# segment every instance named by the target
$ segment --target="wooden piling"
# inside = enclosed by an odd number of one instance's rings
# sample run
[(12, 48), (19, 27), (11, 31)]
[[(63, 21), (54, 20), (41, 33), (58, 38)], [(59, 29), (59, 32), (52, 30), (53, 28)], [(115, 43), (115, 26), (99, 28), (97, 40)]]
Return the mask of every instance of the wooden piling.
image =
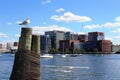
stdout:
[[(38, 48), (39, 46), (37, 45), (41, 45), (38, 43), (40, 43), (39, 38), (35, 36), (35, 38), (34, 36), (32, 41), (32, 29), (30, 28), (22, 28), (21, 35), (20, 40), (19, 38), (19, 43), (18, 50), (15, 54), (15, 58), (13, 67), (12, 72), (10, 78), (10, 80), (40, 80), (40, 52)], [(30, 47), (33, 46), (35, 47)], [(36, 45), (38, 46), (35, 46)]]
[(38, 35), (32, 35), (32, 42), (31, 51), (35, 51), (36, 53), (40, 54), (40, 36)]
[(26, 49), (24, 50), (31, 50), (31, 46), (32, 34), (32, 29), (30, 28), (22, 28), (20, 40), (19, 38), (19, 42), (18, 51)]
[[(39, 78), (40, 74), (40, 60), (39, 62), (40, 56), (40, 36), (38, 35), (32, 35), (32, 39), (31, 50), (33, 53), (30, 55), (33, 56), (29, 59), (31, 59), (31, 67), (30, 72), (32, 73), (32, 77), (33, 79), (36, 78), (38, 78), (34, 80), (40, 80), (40, 76)], [(39, 56), (36, 56), (37, 55)]]

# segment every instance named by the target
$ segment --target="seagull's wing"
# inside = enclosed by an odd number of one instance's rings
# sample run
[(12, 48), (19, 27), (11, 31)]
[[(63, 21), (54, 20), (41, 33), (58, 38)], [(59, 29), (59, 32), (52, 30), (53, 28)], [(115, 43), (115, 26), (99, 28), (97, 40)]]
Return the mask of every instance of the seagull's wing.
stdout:
[(18, 25), (24, 25), (28, 24), (27, 21), (23, 21), (23, 22)]

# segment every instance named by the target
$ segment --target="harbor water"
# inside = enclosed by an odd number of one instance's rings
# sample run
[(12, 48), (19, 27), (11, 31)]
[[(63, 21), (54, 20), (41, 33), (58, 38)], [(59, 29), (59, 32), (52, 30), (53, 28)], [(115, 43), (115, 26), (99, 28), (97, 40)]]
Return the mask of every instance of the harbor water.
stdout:
[[(41, 58), (40, 65), (41, 63), (41, 80), (120, 80), (120, 55), (118, 54), (95, 55), (96, 54), (87, 54), (75, 56), (66, 55), (65, 57), (62, 57), (62, 55), (58, 54), (55, 55), (54, 54), (52, 58)], [(10, 54), (0, 54), (0, 80), (9, 80), (10, 75), (12, 70), (12, 68), (14, 61), (14, 56)]]

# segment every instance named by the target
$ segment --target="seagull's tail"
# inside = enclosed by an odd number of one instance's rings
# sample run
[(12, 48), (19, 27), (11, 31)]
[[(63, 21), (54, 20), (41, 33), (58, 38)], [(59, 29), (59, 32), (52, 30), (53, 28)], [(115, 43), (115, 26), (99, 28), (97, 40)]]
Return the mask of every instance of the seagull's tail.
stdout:
[(19, 23), (19, 25), (24, 25), (21, 23)]

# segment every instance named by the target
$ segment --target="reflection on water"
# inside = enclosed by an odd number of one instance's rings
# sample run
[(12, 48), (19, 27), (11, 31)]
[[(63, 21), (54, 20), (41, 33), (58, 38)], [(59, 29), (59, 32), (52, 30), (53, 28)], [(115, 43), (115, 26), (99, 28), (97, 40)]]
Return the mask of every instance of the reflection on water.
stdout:
[[(119, 54), (103, 55), (90, 55), (86, 54), (81, 56), (72, 57), (68, 55), (65, 57), (61, 57), (61, 55), (54, 55), (53, 58), (42, 58), (41, 61), (41, 76), (42, 80), (120, 80), (120, 62), (120, 56)], [(11, 71), (13, 63), (14, 57), (9, 54), (5, 54), (1, 56), (0, 57), (0, 80), (9, 80), (9, 78)]]

